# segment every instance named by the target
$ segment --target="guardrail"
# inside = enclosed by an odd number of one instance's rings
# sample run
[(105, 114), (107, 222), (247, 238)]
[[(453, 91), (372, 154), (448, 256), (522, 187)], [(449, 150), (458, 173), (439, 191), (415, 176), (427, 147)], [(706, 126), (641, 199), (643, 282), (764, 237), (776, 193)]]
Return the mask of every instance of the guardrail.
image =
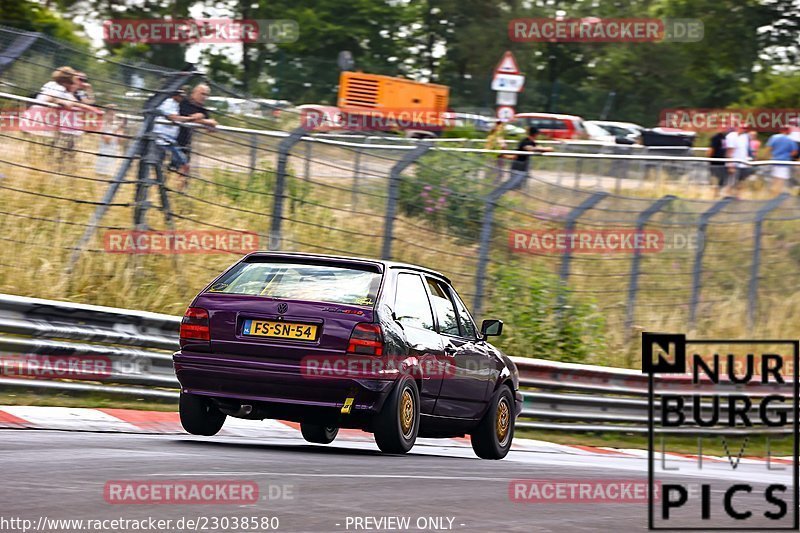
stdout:
[[(42, 362), (39, 376), (16, 377), (0, 376), (0, 389), (20, 389), (83, 392), (176, 400), (178, 383), (174, 376), (170, 352), (178, 348), (178, 331), (181, 317), (161, 314), (0, 294), (0, 352), (39, 358)], [(512, 357), (519, 370), (525, 403), (517, 428), (574, 432), (608, 432), (647, 433), (647, 409), (648, 377), (634, 370), (565, 363), (530, 358)], [(59, 378), (47, 364), (47, 358), (53, 356), (81, 358), (104, 357), (110, 361), (111, 369), (100, 378), (93, 376)], [(746, 392), (751, 397), (762, 397), (774, 391), (766, 387), (724, 385), (714, 392), (723, 395)], [(672, 391), (688, 393), (689, 375), (667, 380), (659, 379), (660, 385)], [(660, 430), (664, 433), (693, 433), (706, 432), (690, 428)], [(746, 432), (786, 433), (782, 430), (757, 426)], [(715, 434), (737, 434), (744, 430), (730, 429), (724, 431), (714, 430)], [(790, 410), (790, 405), (775, 405), (774, 410)]]

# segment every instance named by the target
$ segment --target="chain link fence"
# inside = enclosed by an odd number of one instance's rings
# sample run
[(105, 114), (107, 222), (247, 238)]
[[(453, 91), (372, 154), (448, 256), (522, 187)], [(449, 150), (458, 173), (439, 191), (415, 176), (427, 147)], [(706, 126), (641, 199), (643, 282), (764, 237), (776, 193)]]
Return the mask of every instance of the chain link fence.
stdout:
[[(193, 128), (188, 172), (171, 171), (153, 129), (160, 119), (156, 108), (179, 87), (205, 80), (197, 71), (176, 72), (147, 65), (128, 65), (102, 59), (42, 36), (0, 29), (0, 110), (24, 112), (53, 69), (66, 64), (86, 72), (94, 87), (97, 109), (117, 113), (113, 129), (79, 132), (68, 145), (61, 130), (44, 135), (3, 127), (0, 159), (1, 227), (0, 292), (180, 314), (197, 292), (247, 250), (231, 244), (245, 235), (254, 238), (257, 248), (378, 257), (426, 265), (449, 276), (479, 318), (500, 317), (508, 324), (499, 344), (511, 354), (622, 366), (635, 366), (639, 331), (682, 331), (718, 337), (782, 337), (794, 325), (798, 299), (795, 288), (800, 260), (800, 201), (794, 196), (746, 200), (713, 197), (707, 159), (694, 157), (688, 148), (672, 153), (625, 146), (559, 145), (556, 152), (533, 156), (528, 174), (510, 173), (504, 154), (477, 149), (473, 142), (414, 141), (377, 135), (308, 135), (296, 112), (259, 101), (257, 114), (212, 110), (218, 128)], [(189, 250), (125, 247), (141, 235), (179, 235), (211, 236), (212, 244)], [(209, 82), (212, 94), (256, 102), (232, 89)], [(629, 245), (642, 237), (645, 246)]]

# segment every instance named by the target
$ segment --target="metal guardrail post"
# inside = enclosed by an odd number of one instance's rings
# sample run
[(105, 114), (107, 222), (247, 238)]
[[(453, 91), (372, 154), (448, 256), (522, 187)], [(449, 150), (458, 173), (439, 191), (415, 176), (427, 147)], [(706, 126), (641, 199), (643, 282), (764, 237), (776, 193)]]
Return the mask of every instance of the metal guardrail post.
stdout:
[(527, 173), (519, 172), (511, 172), (510, 178), (501, 184), (487, 195), (484, 206), (484, 210), (479, 243), (479, 257), (476, 271), (475, 292), (475, 298), (473, 304), (473, 313), (477, 318), (482, 311), (483, 299), (483, 292), (484, 280), (489, 257), (489, 250), (491, 243), (491, 233), (494, 215), (494, 211), (498, 200), (506, 193), (521, 186), (527, 179)]
[[(566, 219), (564, 228), (567, 233), (573, 232), (578, 219), (587, 211), (591, 209), (604, 198), (608, 196), (608, 192), (602, 191), (598, 191), (587, 198), (579, 205), (571, 210)], [(572, 254), (572, 250), (568, 247), (562, 257), (559, 274), (562, 285), (566, 285), (569, 276)]]
[(302, 138), (307, 132), (306, 128), (300, 127), (293, 130), (290, 135), (280, 142), (276, 174), (276, 182), (274, 192), (273, 190), (274, 198), (268, 249), (273, 250), (277, 250), (281, 248), (282, 240), (281, 230), (283, 215), (284, 193), (287, 171), (289, 152)]
[(707, 227), (711, 218), (717, 214), (735, 199), (734, 197), (725, 197), (716, 203), (704, 213), (702, 215), (699, 221), (696, 234), (698, 246), (695, 255), (693, 269), (692, 293), (690, 303), (690, 315), (689, 320), (690, 328), (694, 328), (696, 320), (696, 312), (699, 301), (701, 287), (702, 263), (705, 249), (706, 235)]
[[(634, 247), (630, 275), (625, 324), (625, 337), (629, 338), (630, 334), (630, 330), (633, 323), (634, 315), (635, 302), (638, 289), (638, 280), (640, 271), (641, 255), (641, 251), (638, 247)], [(659, 199), (652, 204), (638, 216), (637, 220), (636, 229), (637, 234), (641, 233), (649, 219), (678, 197), (672, 195), (668, 195)]]
[(412, 150), (408, 151), (390, 170), (387, 203), (387, 208), (385, 217), (384, 234), (381, 257), (385, 260), (390, 260), (392, 248), (394, 219), (396, 215), (396, 207), (399, 190), (399, 180), (403, 171), (431, 148), (431, 144), (424, 142), (418, 145)]
[(763, 222), (767, 215), (774, 210), (790, 196), (788, 193), (783, 193), (765, 204), (756, 214), (754, 222), (754, 245), (753, 258), (748, 293), (748, 328), (751, 332), (755, 324), (757, 302), (758, 282), (761, 254), (761, 242)]

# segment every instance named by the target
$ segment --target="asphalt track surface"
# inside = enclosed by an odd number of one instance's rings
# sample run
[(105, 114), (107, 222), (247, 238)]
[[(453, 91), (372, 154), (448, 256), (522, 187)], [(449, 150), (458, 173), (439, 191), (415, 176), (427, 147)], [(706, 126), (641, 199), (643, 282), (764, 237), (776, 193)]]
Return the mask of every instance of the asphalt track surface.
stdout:
[[(504, 461), (483, 461), (471, 455), (471, 449), (431, 445), (418, 446), (407, 456), (380, 455), (373, 443), (336, 442), (326, 446), (308, 444), (295, 437), (240, 438), (57, 431), (49, 430), (0, 430), (1, 517), (22, 517), (37, 523), (40, 517), (70, 519), (156, 518), (167, 519), (210, 517), (278, 517), (281, 531), (333, 532), (338, 531), (646, 531), (647, 507), (640, 503), (518, 503), (509, 499), (509, 483), (515, 479), (564, 480), (646, 480), (646, 461), (636, 457), (567, 457), (556, 453), (512, 451)], [(261, 494), (257, 505), (112, 505), (104, 500), (104, 488), (109, 480), (217, 480), (222, 479), (256, 481)], [(762, 465), (741, 465), (737, 472), (720, 462), (703, 472), (689, 471), (674, 478), (715, 484), (711, 494), (720, 499), (720, 487), (747, 480), (759, 490), (766, 482), (791, 481), (791, 471), (767, 471)], [(377, 521), (357, 527), (356, 517), (378, 519), (389, 516), (410, 517), (410, 528), (380, 527)], [(769, 508), (760, 496), (737, 497), (738, 506), (750, 506), (756, 513)], [(424, 521), (429, 517), (443, 517), (441, 526)], [(20, 531), (6, 525), (3, 531)], [(190, 531), (173, 527), (165, 531)]]

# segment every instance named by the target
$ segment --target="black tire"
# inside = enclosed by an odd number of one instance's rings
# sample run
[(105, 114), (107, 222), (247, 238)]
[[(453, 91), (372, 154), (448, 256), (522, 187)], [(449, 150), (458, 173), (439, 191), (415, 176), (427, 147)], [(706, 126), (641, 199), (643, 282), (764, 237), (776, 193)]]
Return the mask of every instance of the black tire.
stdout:
[(184, 429), (190, 434), (206, 436), (212, 436), (218, 433), (222, 427), (226, 419), (226, 415), (217, 408), (209, 398), (181, 392), (179, 402), (179, 411), (181, 423)]
[(374, 433), (377, 445), (383, 453), (402, 454), (408, 452), (413, 446), (418, 435), (420, 416), (420, 407), (419, 392), (415, 381), (409, 376), (405, 376), (399, 380), (394, 389), (386, 401), (381, 411), (376, 417), (374, 425)]
[(305, 440), (309, 442), (323, 444), (329, 444), (336, 438), (339, 428), (337, 427), (328, 427), (320, 425), (304, 423), (300, 424), (302, 434)]
[(505, 384), (496, 392), (491, 401), (489, 408), (481, 421), (471, 436), (471, 444), (477, 456), (483, 459), (499, 460), (505, 457), (510, 449), (514, 434), (514, 400), (511, 390)]

